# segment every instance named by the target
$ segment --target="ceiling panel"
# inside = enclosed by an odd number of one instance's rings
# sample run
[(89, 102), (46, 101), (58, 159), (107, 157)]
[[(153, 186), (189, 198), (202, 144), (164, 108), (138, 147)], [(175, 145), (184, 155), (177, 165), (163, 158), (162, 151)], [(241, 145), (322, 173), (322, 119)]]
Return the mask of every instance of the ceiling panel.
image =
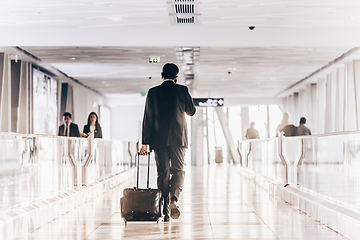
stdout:
[[(266, 47), (230, 48), (200, 47), (198, 59), (192, 67), (195, 74), (194, 88), (199, 95), (221, 96), (256, 97), (273, 97), (281, 91), (326, 65), (350, 49), (346, 47), (334, 47), (330, 48), (318, 47)], [(113, 93), (137, 93), (142, 92), (157, 84), (161, 83), (160, 74), (163, 63), (172, 62), (178, 64), (182, 70), (183, 63), (177, 55), (178, 48), (174, 47), (79, 47), (22, 47), (27, 51), (90, 87), (104, 94)], [(149, 56), (161, 56), (161, 63), (155, 64), (149, 63)], [(179, 83), (184, 83), (184, 70), (180, 74)]]

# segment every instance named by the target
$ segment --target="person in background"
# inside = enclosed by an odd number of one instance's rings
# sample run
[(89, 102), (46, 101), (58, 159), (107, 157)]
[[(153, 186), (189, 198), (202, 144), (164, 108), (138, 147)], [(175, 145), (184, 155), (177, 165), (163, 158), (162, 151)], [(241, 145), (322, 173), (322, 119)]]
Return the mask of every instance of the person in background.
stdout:
[(306, 118), (305, 117), (301, 117), (299, 123), (299, 125), (297, 129), (297, 132), (299, 136), (311, 135), (311, 131), (305, 126), (306, 122)]
[(295, 125), (291, 124), (290, 124), (288, 125), (287, 125), (283, 128), (282, 128), (280, 132), (285, 136), (287, 137), (298, 136), (297, 127)]
[(257, 139), (261, 138), (259, 136), (259, 132), (254, 128), (255, 124), (254, 122), (251, 122), (250, 128), (248, 130), (247, 128), (246, 136), (245, 134), (246, 139)]
[(276, 137), (278, 136), (278, 132), (280, 132), (285, 126), (290, 125), (289, 118), (290, 120), (290, 114), (286, 112), (283, 114), (283, 118), (281, 123), (277, 126), (276, 131)]
[(102, 130), (98, 120), (98, 116), (95, 112), (91, 112), (88, 117), (87, 123), (88, 124), (84, 125), (82, 136), (83, 137), (87, 137), (91, 134), (93, 133), (94, 134), (94, 138), (102, 138)]
[(75, 137), (80, 137), (80, 133), (79, 130), (78, 125), (74, 123), (71, 123), (71, 115), (69, 112), (65, 112), (63, 115), (63, 120), (64, 124), (60, 126), (58, 132), (58, 136)]

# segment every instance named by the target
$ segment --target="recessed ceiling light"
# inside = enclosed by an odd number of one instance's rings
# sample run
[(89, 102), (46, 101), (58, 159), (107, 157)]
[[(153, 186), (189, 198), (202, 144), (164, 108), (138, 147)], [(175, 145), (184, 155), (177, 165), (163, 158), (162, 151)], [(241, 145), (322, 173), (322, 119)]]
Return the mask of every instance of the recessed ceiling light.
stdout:
[(73, 57), (72, 56), (71, 60), (75, 60), (77, 58)]
[(116, 21), (122, 21), (122, 17), (108, 17), (109, 20)]

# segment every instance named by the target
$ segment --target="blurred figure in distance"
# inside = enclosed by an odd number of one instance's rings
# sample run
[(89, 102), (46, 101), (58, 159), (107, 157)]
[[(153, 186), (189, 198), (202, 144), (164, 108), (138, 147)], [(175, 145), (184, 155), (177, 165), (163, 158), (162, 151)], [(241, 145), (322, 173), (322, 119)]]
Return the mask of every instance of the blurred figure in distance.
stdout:
[(280, 124), (277, 126), (276, 131), (276, 137), (278, 136), (278, 132), (279, 132), (286, 126), (290, 124), (289, 120), (290, 118), (290, 114), (286, 112), (284, 113), (283, 114), (283, 118)]
[(247, 129), (246, 136), (245, 134), (246, 139), (258, 139), (260, 138), (259, 135), (258, 129), (257, 131), (254, 127), (255, 125), (254, 121), (253, 123), (252, 121), (249, 129)]

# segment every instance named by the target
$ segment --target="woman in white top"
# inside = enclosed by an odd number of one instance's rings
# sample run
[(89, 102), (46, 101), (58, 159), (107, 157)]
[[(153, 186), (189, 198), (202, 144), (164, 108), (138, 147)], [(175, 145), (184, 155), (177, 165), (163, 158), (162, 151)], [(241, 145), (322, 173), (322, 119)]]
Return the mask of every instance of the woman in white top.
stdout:
[(100, 125), (98, 121), (98, 116), (95, 112), (91, 112), (88, 117), (87, 124), (88, 125), (84, 125), (83, 132), (82, 136), (85, 137), (89, 136), (90, 134), (94, 134), (94, 138), (102, 138), (102, 130)]
[(286, 112), (284, 113), (283, 114), (283, 118), (281, 123), (277, 126), (276, 131), (276, 137), (278, 136), (278, 132), (280, 131), (286, 126), (290, 124), (289, 120), (290, 118), (290, 114)]

